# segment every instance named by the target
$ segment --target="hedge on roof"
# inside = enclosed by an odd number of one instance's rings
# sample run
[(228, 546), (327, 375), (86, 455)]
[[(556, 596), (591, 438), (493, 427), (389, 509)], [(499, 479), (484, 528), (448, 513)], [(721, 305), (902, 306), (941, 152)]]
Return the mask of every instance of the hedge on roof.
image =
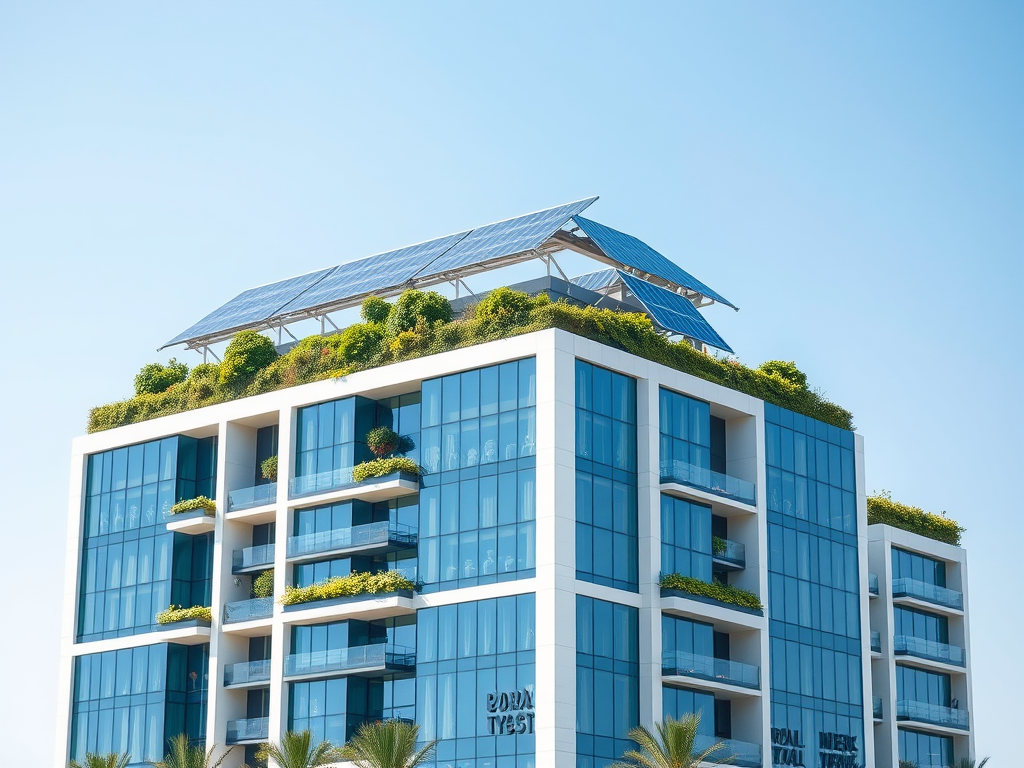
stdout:
[(748, 590), (716, 581), (708, 583), (696, 578), (682, 575), (677, 573), (663, 575), (660, 581), (660, 587), (664, 589), (677, 590), (754, 610), (762, 610), (763, 606), (756, 594)]
[(212, 608), (203, 606), (194, 606), (190, 608), (186, 608), (172, 605), (165, 610), (160, 612), (156, 615), (157, 624), (168, 624), (180, 621), (197, 619), (199, 620), (212, 621)]
[(943, 512), (939, 515), (927, 512), (920, 508), (893, 501), (889, 492), (884, 490), (867, 498), (868, 524), (884, 524), (905, 530), (942, 542), (956, 546), (960, 546), (962, 534), (967, 530)]
[(285, 592), (280, 601), (283, 605), (291, 605), (320, 600), (361, 595), (387, 594), (400, 591), (417, 589), (416, 584), (395, 571), (385, 571), (378, 573), (355, 572), (345, 576), (335, 577), (304, 587), (285, 586)]
[(826, 399), (821, 392), (807, 387), (806, 376), (791, 363), (771, 361), (753, 369), (734, 360), (721, 360), (699, 351), (684, 341), (673, 342), (657, 332), (646, 315), (550, 301), (546, 293), (535, 297), (500, 287), (454, 320), (447, 299), (433, 292), (405, 291), (393, 306), (372, 296), (363, 306), (364, 322), (353, 325), (336, 335), (307, 337), (285, 354), (278, 357), (269, 340), (252, 331), (241, 331), (229, 345), (223, 364), (197, 364), (183, 381), (162, 392), (144, 392), (129, 399), (93, 408), (89, 413), (88, 432), (95, 432), (170, 414), (320, 380), (344, 376), (360, 370), (555, 327), (628, 352), (845, 429), (853, 429), (851, 413)]

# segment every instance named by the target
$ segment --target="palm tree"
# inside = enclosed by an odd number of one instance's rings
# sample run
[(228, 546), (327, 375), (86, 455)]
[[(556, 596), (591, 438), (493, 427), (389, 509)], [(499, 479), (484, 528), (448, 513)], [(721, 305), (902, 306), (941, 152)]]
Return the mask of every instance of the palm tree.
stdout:
[(623, 754), (621, 762), (615, 762), (611, 768), (696, 768), (702, 763), (716, 762), (720, 764), (729, 760), (713, 761), (712, 756), (725, 748), (724, 742), (717, 742), (701, 751), (697, 750), (696, 743), (700, 721), (700, 713), (684, 715), (679, 721), (669, 717), (662, 723), (656, 723), (657, 737), (642, 725), (633, 729), (627, 734), (641, 749), (631, 750)]
[(328, 741), (322, 741), (318, 744), (313, 744), (313, 735), (311, 731), (305, 730), (300, 732), (291, 731), (284, 733), (279, 744), (268, 743), (263, 745), (257, 754), (257, 759), (262, 762), (272, 758), (280, 768), (319, 768), (338, 762), (342, 759), (340, 750)]
[(69, 768), (125, 768), (130, 761), (131, 757), (129, 753), (112, 753), (100, 754), (87, 752), (82, 764), (72, 759), (69, 764)]
[(342, 759), (350, 761), (358, 768), (416, 768), (426, 763), (431, 757), (437, 742), (433, 740), (421, 748), (417, 749), (419, 726), (409, 722), (393, 719), (379, 722), (364, 723), (342, 750)]
[(979, 762), (972, 758), (963, 757), (948, 768), (983, 768), (991, 758), (989, 757), (985, 757)]
[(229, 747), (217, 761), (213, 762), (213, 755), (216, 745), (212, 746), (207, 753), (202, 746), (191, 744), (190, 737), (183, 733), (169, 739), (169, 750), (163, 761), (149, 764), (155, 768), (219, 768), (233, 748)]

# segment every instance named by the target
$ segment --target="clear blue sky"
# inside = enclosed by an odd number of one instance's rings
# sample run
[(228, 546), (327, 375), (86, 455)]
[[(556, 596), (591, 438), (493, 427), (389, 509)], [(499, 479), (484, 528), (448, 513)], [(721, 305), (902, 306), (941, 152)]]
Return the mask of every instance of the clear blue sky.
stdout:
[(0, 739), (10, 768), (51, 765), (70, 438), (83, 431), (88, 407), (130, 394), (132, 377), (143, 363), (168, 358), (154, 349), (243, 288), (596, 193), (593, 217), (645, 239), (743, 308), (739, 313), (715, 306), (707, 316), (745, 362), (794, 359), (829, 396), (851, 409), (867, 444), (867, 487), (955, 517), (968, 527), (975, 682), (973, 719), (981, 754), (994, 754), (993, 768), (1018, 766), (1022, 666), (1015, 656), (1024, 630), (1018, 603), (1024, 461), (1020, 298), (1024, 239), (1024, 7), (1020, 2), (492, 4), (0, 2), (0, 280), (8, 341), (2, 364), (5, 527), (0, 542), (0, 607), (12, 630), (0, 635)]

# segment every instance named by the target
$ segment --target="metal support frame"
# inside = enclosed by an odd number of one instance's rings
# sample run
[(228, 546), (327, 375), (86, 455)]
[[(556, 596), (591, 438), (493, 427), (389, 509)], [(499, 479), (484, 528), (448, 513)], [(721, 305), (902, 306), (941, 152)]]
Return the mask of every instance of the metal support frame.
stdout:
[(210, 347), (209, 345), (204, 345), (200, 348), (196, 348), (195, 351), (203, 355), (203, 364), (207, 364), (207, 356), (209, 355), (216, 359), (218, 363), (222, 362), (220, 358), (216, 354)]

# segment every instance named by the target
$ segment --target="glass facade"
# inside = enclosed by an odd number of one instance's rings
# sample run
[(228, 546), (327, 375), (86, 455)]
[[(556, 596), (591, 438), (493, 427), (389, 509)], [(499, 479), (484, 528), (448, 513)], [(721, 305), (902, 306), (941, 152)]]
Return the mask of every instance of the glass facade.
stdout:
[(163, 759), (166, 740), (182, 732), (199, 742), (205, 741), (209, 663), (209, 644), (185, 646), (165, 643), (80, 656), (75, 661), (72, 708), (70, 758), (83, 762), (86, 753), (130, 752), (133, 766)]
[(896, 665), (897, 701), (912, 701), (940, 707), (952, 707), (950, 675), (900, 665)]
[[(771, 718), (772, 734), (798, 733), (801, 743), (818, 745), (821, 739), (849, 746), (843, 755), (856, 763), (863, 758), (863, 695), (858, 556), (853, 434), (765, 403), (768, 490), (770, 679), (772, 703)], [(776, 762), (786, 757), (787, 743), (773, 743)], [(836, 735), (854, 739), (832, 739)]]
[(700, 714), (701, 719), (698, 730), (699, 734), (709, 737), (716, 736), (716, 726), (715, 717), (716, 703), (714, 695), (708, 692), (667, 686), (662, 687), (663, 702), (662, 719), (670, 717), (677, 720), (688, 714)]
[(420, 457), (425, 470), (419, 500), (418, 549), (418, 572), (425, 593), (534, 576), (536, 553), (536, 495), (535, 474), (536, 424), (536, 363), (534, 357), (424, 381), (422, 387)]
[(900, 549), (896, 547), (891, 547), (891, 556), (893, 575), (893, 580), (902, 579), (909, 579), (933, 586), (946, 588), (946, 567), (943, 561)]
[(635, 744), (627, 739), (629, 731), (639, 724), (639, 657), (638, 612), (636, 608), (577, 595), (577, 768), (596, 768), (609, 765)]
[(638, 590), (637, 490), (636, 465), (636, 382), (632, 378), (577, 360), (575, 369), (576, 379), (576, 577), (581, 580), (634, 592)]
[(662, 388), (659, 393), (660, 458), (662, 462), (679, 462), (700, 468), (720, 472), (725, 472), (724, 447), (717, 446), (715, 466), (712, 465), (711, 417), (709, 403), (702, 401)]
[(894, 606), (894, 635), (899, 636), (907, 636), (944, 644), (949, 642), (948, 627), (948, 618), (901, 606)]
[(712, 509), (707, 506), (663, 494), (661, 498), (661, 570), (663, 574), (677, 573), (711, 583), (713, 574), (713, 546)]
[(156, 613), (171, 605), (209, 605), (212, 570), (212, 534), (197, 536), (169, 533), (165, 526), (172, 504), (201, 495), (216, 497), (216, 437), (199, 439), (183, 436), (176, 436), (91, 455), (88, 459), (77, 639), (82, 642), (154, 631)]
[(900, 761), (907, 761), (915, 765), (919, 768), (947, 768), (952, 765), (954, 760), (953, 749), (953, 741), (950, 737), (924, 733), (900, 728), (898, 732), (898, 752)]

